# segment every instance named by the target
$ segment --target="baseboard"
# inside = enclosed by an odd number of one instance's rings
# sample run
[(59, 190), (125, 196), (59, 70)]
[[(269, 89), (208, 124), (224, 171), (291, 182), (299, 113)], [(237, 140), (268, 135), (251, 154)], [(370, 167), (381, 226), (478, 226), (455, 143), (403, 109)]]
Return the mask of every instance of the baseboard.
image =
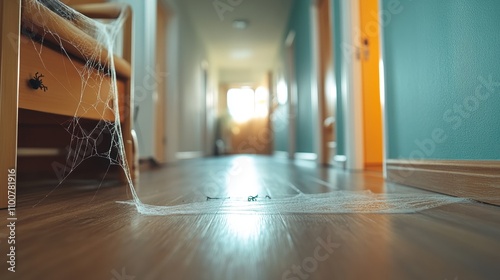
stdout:
[(500, 205), (500, 161), (468, 161), (432, 160), (418, 161), (396, 160), (386, 160), (387, 176), (387, 180), (393, 182), (416, 187), (459, 197), (465, 197), (491, 204)]
[[(314, 153), (307, 153), (298, 152), (294, 153), (294, 159), (302, 160), (306, 160), (313, 161), (317, 160), (317, 155)], [(273, 154), (276, 157), (282, 159), (290, 159), (289, 157), (289, 153), (285, 151), (274, 151)]]
[(297, 152), (294, 154), (294, 158), (300, 160), (307, 160), (314, 161), (318, 159), (317, 154), (313, 153)]
[(347, 169), (346, 168), (347, 157), (344, 155), (335, 155), (333, 158), (333, 162), (335, 167), (343, 169)]
[(285, 151), (274, 151), (273, 154), (276, 157), (282, 159), (288, 159), (289, 157), (289, 153)]
[(185, 159), (191, 159), (200, 158), (204, 156), (203, 152), (199, 151), (189, 151), (187, 152), (177, 152), (176, 154), (176, 158), (180, 160)]

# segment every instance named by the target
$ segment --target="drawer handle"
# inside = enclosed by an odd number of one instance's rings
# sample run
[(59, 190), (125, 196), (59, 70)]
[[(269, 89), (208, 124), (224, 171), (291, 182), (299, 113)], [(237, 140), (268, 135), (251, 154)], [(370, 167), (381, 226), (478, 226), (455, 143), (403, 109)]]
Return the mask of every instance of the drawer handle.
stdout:
[(33, 77), (28, 81), (30, 86), (35, 90), (40, 89), (44, 91), (48, 90), (48, 87), (43, 84), (42, 77), (44, 77), (44, 75), (40, 74), (37, 71), (34, 77)]

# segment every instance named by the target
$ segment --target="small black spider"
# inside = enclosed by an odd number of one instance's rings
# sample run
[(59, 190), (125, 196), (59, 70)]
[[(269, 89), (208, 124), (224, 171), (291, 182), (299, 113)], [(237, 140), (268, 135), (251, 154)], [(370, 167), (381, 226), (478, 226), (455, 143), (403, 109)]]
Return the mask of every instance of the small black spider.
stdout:
[(42, 79), (40, 78), (45, 77), (37, 72), (36, 72), (35, 76), (30, 79), (29, 82), (30, 86), (34, 89), (41, 89), (45, 92), (47, 89), (48, 91), (48, 87), (46, 87), (43, 83)]

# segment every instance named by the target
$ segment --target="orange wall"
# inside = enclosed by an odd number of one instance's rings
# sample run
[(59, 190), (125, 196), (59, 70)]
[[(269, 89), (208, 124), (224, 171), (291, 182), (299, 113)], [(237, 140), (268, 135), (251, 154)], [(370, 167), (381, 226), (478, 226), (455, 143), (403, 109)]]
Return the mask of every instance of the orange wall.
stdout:
[[(359, 39), (361, 48), (362, 72), (362, 81), (364, 116), (364, 135), (365, 141), (364, 145), (365, 153), (365, 164), (370, 165), (381, 164), (383, 160), (382, 119), (379, 85), (379, 37), (378, 10), (378, 0), (360, 0), (360, 5), (361, 35)], [(364, 47), (363, 41), (368, 38), (368, 46)]]

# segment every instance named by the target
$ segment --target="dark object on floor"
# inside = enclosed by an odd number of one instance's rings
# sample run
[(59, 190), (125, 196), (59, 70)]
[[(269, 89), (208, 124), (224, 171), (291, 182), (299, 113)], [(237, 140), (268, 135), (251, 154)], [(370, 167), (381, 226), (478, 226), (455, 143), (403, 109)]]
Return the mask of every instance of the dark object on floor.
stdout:
[(209, 200), (213, 200), (226, 199), (230, 199), (230, 197), (220, 198), (222, 197), (212, 197), (206, 196), (207, 198), (207, 202)]

